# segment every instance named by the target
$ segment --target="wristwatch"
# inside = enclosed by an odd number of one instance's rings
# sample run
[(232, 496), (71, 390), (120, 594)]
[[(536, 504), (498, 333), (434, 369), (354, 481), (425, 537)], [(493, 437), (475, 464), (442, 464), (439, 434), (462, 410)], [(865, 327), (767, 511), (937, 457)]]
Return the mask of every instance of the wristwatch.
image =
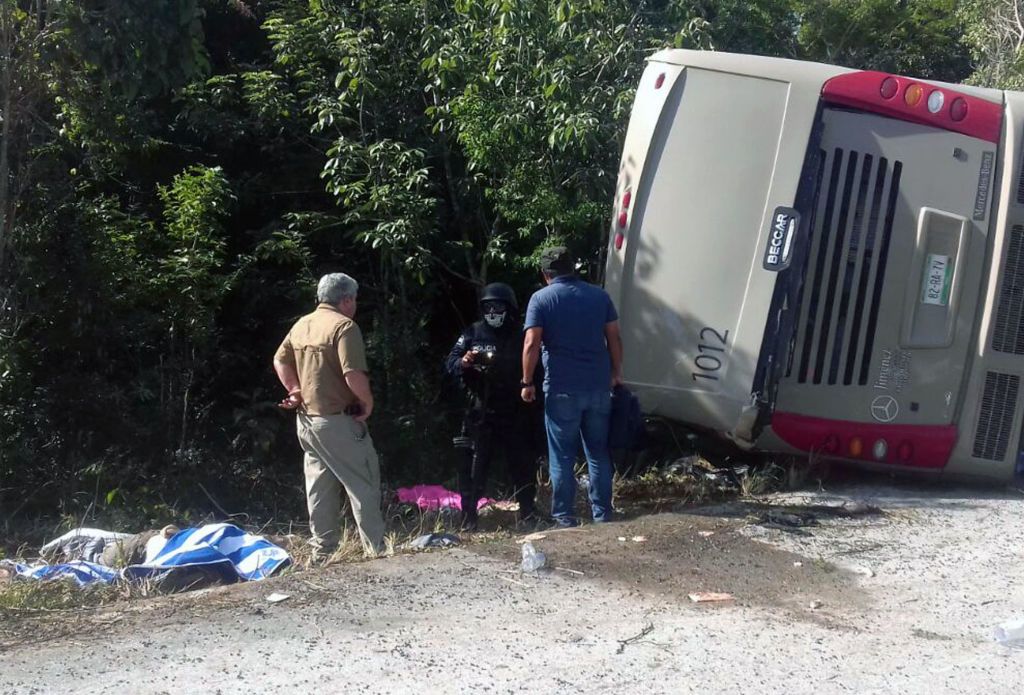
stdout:
[(524, 382), (520, 382), (520, 387), (523, 388), (530, 388), (534, 387), (534, 385), (531, 381), (530, 383)]

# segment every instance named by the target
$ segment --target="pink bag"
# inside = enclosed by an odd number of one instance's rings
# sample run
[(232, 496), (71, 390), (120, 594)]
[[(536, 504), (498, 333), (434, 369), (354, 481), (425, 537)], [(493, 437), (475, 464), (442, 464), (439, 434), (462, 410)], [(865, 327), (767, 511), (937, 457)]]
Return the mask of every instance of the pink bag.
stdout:
[[(461, 497), (458, 493), (451, 491), (440, 485), (417, 485), (412, 487), (398, 488), (397, 493), (399, 502), (404, 503), (416, 504), (421, 510), (435, 510), (445, 508), (452, 508), (462, 511)], [(476, 505), (478, 510), (494, 502), (491, 498), (481, 498)]]

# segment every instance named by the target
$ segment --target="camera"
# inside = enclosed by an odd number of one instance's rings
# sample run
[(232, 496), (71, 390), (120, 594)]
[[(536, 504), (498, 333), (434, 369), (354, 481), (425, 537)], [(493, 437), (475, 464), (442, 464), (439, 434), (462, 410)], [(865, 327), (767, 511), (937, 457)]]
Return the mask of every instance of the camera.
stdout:
[(479, 369), (486, 369), (493, 366), (496, 360), (496, 354), (494, 350), (487, 350), (474, 348), (472, 351), (474, 356), (473, 365)]

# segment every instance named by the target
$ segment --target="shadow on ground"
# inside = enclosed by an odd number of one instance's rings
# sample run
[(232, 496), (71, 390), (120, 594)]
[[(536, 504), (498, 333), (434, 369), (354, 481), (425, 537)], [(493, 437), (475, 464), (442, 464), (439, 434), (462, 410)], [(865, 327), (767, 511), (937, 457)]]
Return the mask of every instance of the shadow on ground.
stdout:
[[(690, 604), (689, 593), (720, 592), (732, 594), (736, 605), (781, 608), (803, 618), (816, 619), (810, 603), (864, 605), (866, 601), (854, 575), (835, 566), (772, 547), (741, 534), (742, 523), (728, 518), (674, 514), (657, 514), (615, 523), (589, 525), (576, 529), (543, 531), (533, 543), (548, 556), (549, 572), (562, 572), (605, 585), (609, 590), (625, 589), (628, 594), (656, 596), (672, 602)], [(518, 566), (522, 546), (510, 541), (467, 546), (469, 550), (502, 559), (512, 567)], [(694, 605), (703, 610), (706, 604)]]

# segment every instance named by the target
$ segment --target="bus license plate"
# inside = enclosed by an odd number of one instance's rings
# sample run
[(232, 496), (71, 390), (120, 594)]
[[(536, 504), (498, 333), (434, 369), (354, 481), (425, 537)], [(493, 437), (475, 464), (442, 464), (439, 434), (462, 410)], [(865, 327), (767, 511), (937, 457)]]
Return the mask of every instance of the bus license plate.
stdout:
[(951, 283), (952, 269), (949, 255), (928, 254), (923, 286), (922, 303), (943, 306), (948, 304)]

